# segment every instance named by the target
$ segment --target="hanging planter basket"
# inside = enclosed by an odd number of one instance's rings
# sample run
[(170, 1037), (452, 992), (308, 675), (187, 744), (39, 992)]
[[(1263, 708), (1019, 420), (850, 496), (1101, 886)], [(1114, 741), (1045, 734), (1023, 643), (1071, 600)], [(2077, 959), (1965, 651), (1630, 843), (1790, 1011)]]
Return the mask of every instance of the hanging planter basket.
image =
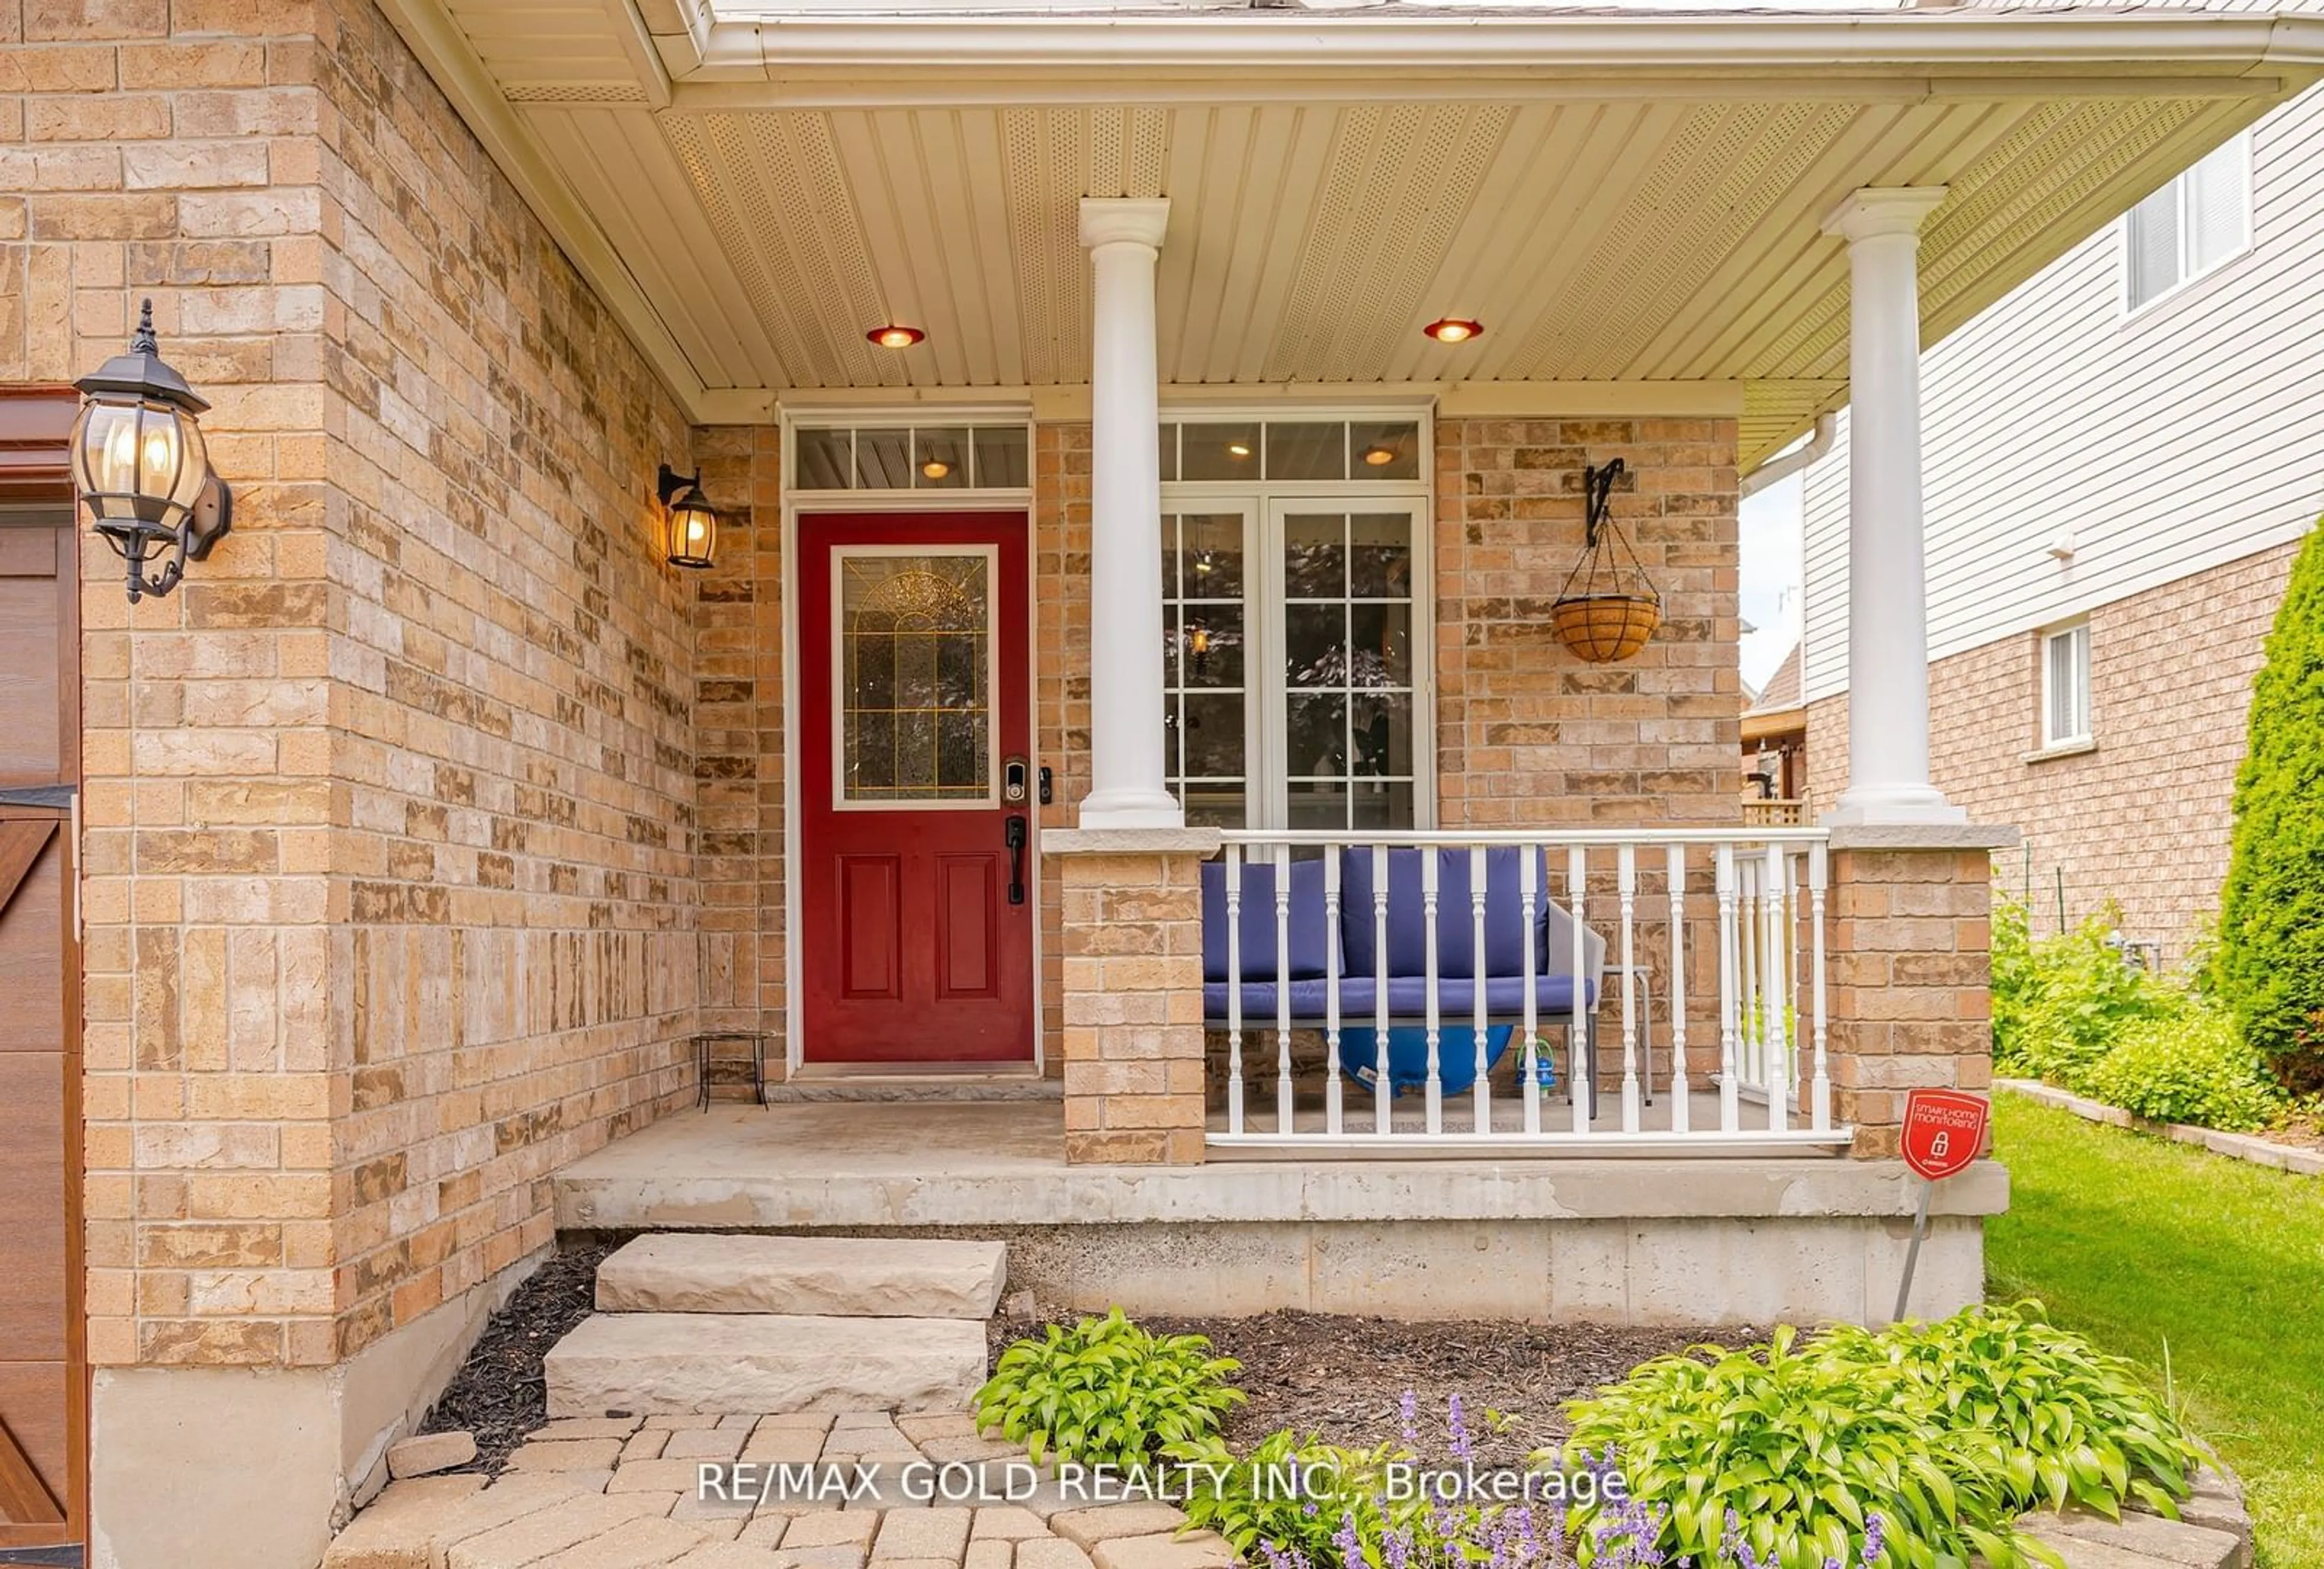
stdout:
[(1586, 530), (1585, 549), (1552, 609), (1552, 627), (1560, 642), (1580, 658), (1592, 663), (1616, 662), (1634, 657), (1645, 645), (1662, 620), (1660, 596), (1625, 537), (1609, 515), (1610, 493), (1625, 465), (1618, 457), (1604, 466), (1585, 468)]

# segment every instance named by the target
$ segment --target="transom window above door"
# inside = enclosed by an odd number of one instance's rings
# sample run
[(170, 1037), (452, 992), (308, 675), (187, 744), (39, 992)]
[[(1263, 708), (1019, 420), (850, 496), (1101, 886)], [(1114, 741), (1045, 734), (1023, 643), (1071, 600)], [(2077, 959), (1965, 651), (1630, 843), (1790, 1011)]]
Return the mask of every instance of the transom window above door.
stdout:
[(1021, 490), (1029, 485), (1029, 433), (1025, 424), (962, 423), (901, 426), (796, 427), (793, 433), (792, 489), (804, 491)]
[(1313, 829), (1410, 828), (1429, 826), (1434, 778), (1427, 683), (1419, 671), (1430, 648), (1423, 422), (1412, 420), (1308, 419), (1181, 420), (1163, 426), (1163, 576), (1167, 777), (1191, 825)]
[(1411, 420), (1189, 420), (1162, 424), (1160, 430), (1160, 476), (1163, 482), (1311, 482), (1416, 480), (1423, 476), (1420, 422)]

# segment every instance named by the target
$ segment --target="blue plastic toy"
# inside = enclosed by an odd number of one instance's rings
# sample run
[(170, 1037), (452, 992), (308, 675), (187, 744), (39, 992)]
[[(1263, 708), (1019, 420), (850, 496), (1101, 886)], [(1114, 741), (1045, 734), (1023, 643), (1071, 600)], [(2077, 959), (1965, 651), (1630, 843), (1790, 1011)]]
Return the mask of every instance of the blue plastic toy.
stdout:
[[(1426, 1083), (1428, 1035), (1425, 1028), (1392, 1026), (1388, 1032), (1390, 1093), (1422, 1092)], [(1438, 1030), (1438, 1074), (1442, 1092), (1448, 1095), (1469, 1090), (1476, 1076), (1475, 1036), (1471, 1026), (1445, 1026)], [(1377, 1030), (1371, 1028), (1343, 1028), (1341, 1037), (1341, 1061), (1344, 1072), (1369, 1089), (1377, 1076)], [(1485, 1045), (1488, 1068), (1499, 1063), (1515, 1031), (1511, 1025), (1487, 1026)], [(1544, 1084), (1555, 1082), (1545, 1051), (1538, 1059)]]

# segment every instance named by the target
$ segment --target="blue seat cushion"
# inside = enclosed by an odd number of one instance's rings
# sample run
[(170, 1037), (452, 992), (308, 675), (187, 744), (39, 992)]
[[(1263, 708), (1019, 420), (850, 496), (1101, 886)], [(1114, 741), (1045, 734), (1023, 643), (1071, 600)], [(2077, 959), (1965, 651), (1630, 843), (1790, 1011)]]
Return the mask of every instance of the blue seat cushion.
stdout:
[[(1326, 919), (1323, 862), (1314, 860), (1292, 863), (1289, 868), (1287, 916), (1290, 955), (1289, 976), (1294, 981), (1326, 975), (1339, 934)], [(1240, 974), (1245, 983), (1278, 979), (1275, 899), (1278, 867), (1272, 863), (1247, 862), (1241, 864), (1240, 924)], [(1230, 978), (1227, 959), (1226, 866), (1216, 860), (1201, 867), (1204, 981), (1224, 983)]]
[[(1536, 850), (1535, 919), (1528, 933), (1522, 913), (1520, 847), (1500, 845), (1486, 852), (1485, 972), (1489, 976), (1522, 977), (1527, 937), (1535, 946), (1536, 973), (1572, 969), (1571, 955), (1553, 957), (1544, 951), (1551, 889), (1545, 863)], [(1426, 974), (1426, 937), (1422, 883), (1422, 848), (1397, 848), (1388, 851), (1388, 970), (1390, 977)], [(1445, 979), (1468, 978), (1476, 974), (1471, 850), (1456, 847), (1433, 851), (1438, 856), (1437, 974)], [(1359, 845), (1342, 852), (1342, 932), (1348, 975), (1376, 974), (1377, 937), (1374, 906), (1374, 852)]]
[[(1574, 998), (1571, 975), (1536, 975), (1535, 984), (1536, 1023), (1550, 1028), (1570, 1020)], [(1340, 982), (1341, 1022), (1345, 1026), (1369, 1025), (1376, 1021), (1377, 983), (1371, 974), (1348, 975)], [(1287, 989), (1291, 1020), (1304, 1026), (1320, 1025), (1327, 1017), (1331, 981), (1294, 979)], [(1424, 976), (1390, 976), (1388, 993), (1388, 1017), (1405, 1023), (1425, 1017), (1428, 987)], [(1440, 977), (1437, 993), (1440, 1025), (1463, 1025), (1474, 1019), (1474, 983), (1471, 978)], [(1506, 1022), (1522, 1019), (1526, 986), (1521, 975), (1488, 978), (1485, 988), (1488, 1016)], [(1277, 985), (1272, 982), (1245, 982), (1240, 988), (1243, 1023), (1248, 1027), (1269, 1026), (1277, 1017)], [(1224, 981), (1205, 981), (1204, 1021), (1216, 1026), (1227, 1019), (1231, 987)], [(1595, 1008), (1596, 986), (1592, 983), (1584, 986), (1582, 1004), (1585, 1013)]]

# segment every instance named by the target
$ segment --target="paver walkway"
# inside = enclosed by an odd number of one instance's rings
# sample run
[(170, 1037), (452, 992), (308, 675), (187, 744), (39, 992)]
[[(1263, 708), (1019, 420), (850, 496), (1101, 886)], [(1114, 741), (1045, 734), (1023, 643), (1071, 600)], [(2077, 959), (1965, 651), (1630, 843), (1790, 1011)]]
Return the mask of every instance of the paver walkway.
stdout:
[[(324, 1569), (1223, 1569), (1234, 1560), (1227, 1543), (1211, 1533), (1176, 1534), (1185, 1518), (1170, 1505), (1068, 1498), (1050, 1481), (1010, 1503), (904, 1502), (901, 1469), (914, 1462), (937, 1463), (917, 1472), (1000, 1494), (1023, 1449), (980, 1437), (966, 1413), (902, 1415), (872, 1410), (835, 1415), (673, 1415), (554, 1421), (530, 1436), (494, 1482), (469, 1473), (394, 1482), (332, 1544)], [(793, 1498), (758, 1485), (767, 1467), (820, 1462), (879, 1468), (880, 1499)], [(732, 1473), (743, 1501), (700, 1496), (702, 1466), (732, 1462), (755, 1468)]]

